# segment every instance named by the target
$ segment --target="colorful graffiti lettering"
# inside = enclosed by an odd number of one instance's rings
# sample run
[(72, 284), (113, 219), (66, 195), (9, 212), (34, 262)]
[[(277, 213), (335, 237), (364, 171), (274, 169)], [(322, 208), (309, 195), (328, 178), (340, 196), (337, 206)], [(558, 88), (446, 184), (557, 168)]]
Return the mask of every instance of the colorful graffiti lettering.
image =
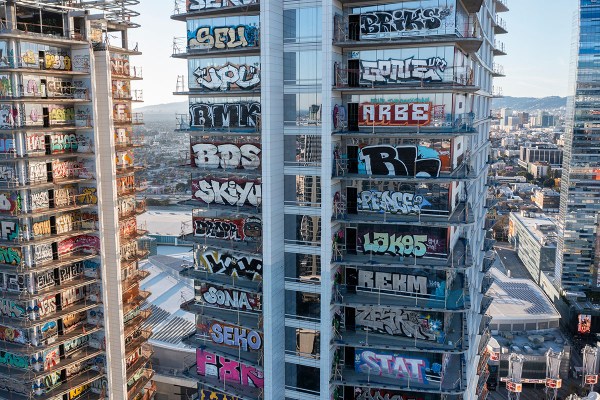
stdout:
[(238, 241), (247, 240), (256, 240), (262, 236), (262, 220), (258, 217), (250, 217), (243, 219), (211, 218), (198, 217), (193, 217), (194, 236), (230, 240)]
[(0, 238), (4, 240), (17, 240), (19, 233), (19, 227), (17, 223), (13, 221), (9, 221), (3, 220), (5, 221), (0, 221)]
[(225, 143), (221, 144), (205, 143), (191, 143), (191, 167), (217, 169), (217, 168), (226, 169), (243, 169), (254, 170), (260, 167), (261, 159), (260, 157), (261, 149), (259, 144), (241, 144), (243, 145)]
[(358, 373), (408, 379), (416, 381), (425, 384), (429, 383), (429, 379), (439, 381), (441, 374), (441, 364), (437, 363), (433, 363), (430, 369), (428, 360), (423, 358), (411, 358), (387, 351), (379, 351), (376, 353), (372, 351), (355, 349), (355, 371)]
[(211, 338), (214, 343), (221, 344), (231, 347), (240, 348), (245, 351), (252, 350), (260, 350), (262, 347), (262, 337), (260, 333), (254, 330), (226, 324), (216, 321), (211, 321), (208, 323), (197, 322), (197, 332)]
[[(254, 4), (257, 4), (259, 0), (187, 0), (186, 5), (186, 11), (195, 11), (207, 9), (222, 8), (238, 6)], [(232, 398), (231, 398), (231, 400), (236, 400)], [(219, 399), (213, 399), (216, 400), (221, 400)]]
[(258, 27), (246, 25), (238, 25), (236, 26), (224, 26), (218, 27), (202, 26), (193, 31), (188, 31), (188, 46), (192, 48), (197, 47), (212, 49), (233, 49), (241, 47), (252, 47), (258, 45), (259, 37)]
[(361, 29), (361, 34), (366, 36), (383, 33), (387, 34), (392, 33), (408, 33), (413, 35), (418, 31), (431, 31), (439, 29), (445, 20), (449, 21), (448, 28), (454, 28), (454, 23), (448, 17), (452, 15), (453, 9), (447, 8), (431, 7), (433, 8), (405, 9), (390, 11), (380, 11), (362, 14), (360, 17)]
[(51, 147), (52, 153), (61, 153), (69, 151), (77, 151), (79, 142), (76, 134), (55, 134), (51, 136)]
[(427, 126), (430, 124), (432, 115), (431, 116), (432, 103), (360, 103), (359, 106), (358, 122), (359, 126)]
[(257, 125), (257, 121), (261, 111), (261, 105), (257, 102), (242, 102), (238, 103), (195, 103), (190, 105), (191, 127), (205, 129), (218, 128), (255, 128)]
[(0, 351), (0, 364), (6, 365), (17, 368), (24, 369), (29, 368), (29, 357), (27, 356), (18, 355), (10, 353), (4, 351)]
[(207, 251), (200, 254), (198, 261), (205, 269), (214, 274), (221, 274), (236, 277), (245, 278), (251, 280), (262, 280), (262, 260), (247, 256), (224, 253), (217, 251)]
[(0, 213), (10, 213), (14, 212), (17, 207), (17, 196), (15, 193), (7, 192), (0, 192)]
[[(199, 392), (199, 400), (239, 400), (239, 398), (231, 395), (220, 392), (213, 391), (205, 389), (200, 389)], [(196, 0), (191, 0), (194, 1)]]
[(10, 328), (11, 327), (0, 326), (0, 340), (4, 340), (10, 342), (14, 342), (24, 344), (26, 343), (26, 338), (24, 332), (21, 330)]
[(11, 300), (0, 299), (0, 314), (6, 316), (16, 318), (20, 318), (26, 314), (26, 308), (22, 306), (22, 305)]
[(196, 82), (202, 87), (214, 91), (226, 91), (234, 89), (250, 90), (256, 88), (260, 83), (260, 70), (255, 66), (243, 64), (239, 65), (228, 63), (222, 66), (199, 67), (192, 73), (196, 78)]
[(199, 301), (205, 304), (216, 306), (220, 308), (231, 309), (245, 311), (259, 311), (262, 309), (261, 298), (260, 294), (258, 294), (242, 291), (235, 289), (229, 289), (204, 283), (203, 282), (200, 291), (201, 295)]
[(10, 247), (0, 246), (0, 263), (14, 265), (19, 265), (22, 261), (22, 253), (20, 248), (16, 248)]
[(1, 167), (0, 165), (0, 180), (3, 181), (9, 181), (15, 179), (15, 170), (13, 167), (7, 166), (2, 165)]
[(360, 60), (360, 76), (361, 82), (371, 84), (375, 83), (382, 84), (398, 84), (408, 82), (439, 82), (443, 81), (442, 74), (446, 69), (448, 64), (445, 59), (438, 57), (433, 57), (425, 59), (417, 59), (412, 57), (402, 60), (393, 59), (372, 61)]
[(373, 191), (367, 190), (359, 193), (357, 199), (357, 206), (359, 211), (384, 212), (394, 214), (420, 214), (422, 207), (432, 206), (422, 195), (417, 195), (413, 193), (407, 193), (391, 191)]
[(12, 153), (16, 150), (15, 143), (15, 139), (9, 138), (1, 138), (0, 141), (0, 153)]
[(197, 371), (200, 376), (216, 376), (221, 382), (235, 382), (245, 386), (264, 388), (264, 373), (252, 366), (247, 365), (222, 357), (198, 348), (196, 349)]
[(55, 106), (49, 110), (49, 117), (51, 122), (56, 123), (73, 123), (75, 120), (75, 112), (74, 108), (59, 107)]
[(442, 166), (439, 153), (435, 150), (422, 146), (402, 146), (380, 145), (362, 147), (359, 152), (359, 162), (358, 171), (360, 174), (417, 177), (438, 177)]
[(45, 65), (46, 69), (50, 69), (70, 71), (72, 68), (71, 59), (68, 55), (64, 55), (47, 53), (45, 55)]
[(240, 181), (221, 179), (215, 179), (208, 178), (204, 179), (196, 179), (192, 180), (192, 188), (193, 198), (207, 204), (217, 204), (233, 206), (244, 206), (244, 205), (257, 207), (261, 205), (262, 199), (262, 188), (259, 181)]
[(438, 315), (432, 316), (431, 314), (425, 315), (417, 312), (402, 310), (396, 310), (372, 307), (368, 308), (358, 307), (355, 311), (355, 321), (358, 326), (366, 330), (384, 334), (402, 336), (423, 340), (432, 341), (443, 341), (444, 335), (442, 318)]

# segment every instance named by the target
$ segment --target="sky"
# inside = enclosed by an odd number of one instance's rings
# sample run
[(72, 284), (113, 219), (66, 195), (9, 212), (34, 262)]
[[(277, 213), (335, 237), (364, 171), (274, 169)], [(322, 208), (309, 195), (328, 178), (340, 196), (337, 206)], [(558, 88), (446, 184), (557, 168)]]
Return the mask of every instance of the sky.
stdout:
[[(504, 96), (533, 97), (566, 96), (568, 82), (572, 32), (572, 17), (577, 8), (577, 0), (508, 0), (510, 11), (499, 15), (506, 21), (508, 34), (498, 35), (496, 39), (505, 42), (508, 55), (495, 58), (495, 62), (504, 66), (506, 77), (495, 79), (494, 86), (502, 87)], [(171, 58), (174, 37), (184, 38), (186, 34), (186, 27), (184, 22), (170, 20), (174, 7), (174, 0), (142, 0), (137, 9), (142, 15), (135, 20), (143, 26), (130, 32), (130, 41), (137, 42), (143, 55), (134, 57), (130, 64), (143, 67), (144, 81), (136, 83), (135, 89), (143, 89), (145, 105), (152, 105), (186, 100), (184, 96), (172, 96), (176, 88), (178, 74), (188, 80), (185, 60)]]

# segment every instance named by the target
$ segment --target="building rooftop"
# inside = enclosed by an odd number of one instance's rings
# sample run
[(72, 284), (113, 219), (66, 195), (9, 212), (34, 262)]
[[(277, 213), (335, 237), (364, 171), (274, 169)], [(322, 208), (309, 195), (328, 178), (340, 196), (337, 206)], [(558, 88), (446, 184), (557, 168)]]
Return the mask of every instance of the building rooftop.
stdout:
[(529, 279), (520, 279), (510, 278), (494, 266), (490, 271), (494, 281), (487, 293), (493, 300), (488, 312), (493, 318), (493, 324), (513, 324), (555, 322), (557, 324), (560, 319), (560, 315), (554, 306), (544, 293), (534, 282)]
[(184, 349), (190, 349), (190, 347), (182, 343), (182, 338), (189, 336), (195, 329), (195, 315), (181, 309), (181, 304), (193, 298), (194, 294), (193, 281), (179, 276), (182, 265), (192, 263), (190, 251), (172, 256), (159, 255), (150, 257), (141, 268), (151, 273), (140, 285), (142, 290), (150, 291), (152, 295), (147, 299), (145, 308), (152, 308), (152, 315), (143, 325), (144, 329), (152, 330), (153, 334), (150, 340), (151, 345), (162, 347)]
[(191, 211), (188, 210), (184, 211), (177, 210), (171, 211), (162, 211), (150, 210), (138, 217), (139, 223), (147, 230), (149, 235), (172, 236), (183, 236), (181, 235), (192, 233), (191, 216)]
[(547, 247), (556, 247), (557, 242), (557, 224), (556, 220), (542, 213), (535, 213), (522, 211), (518, 213), (511, 213), (511, 218), (513, 218), (526, 228), (532, 237), (534, 237), (537, 242)]

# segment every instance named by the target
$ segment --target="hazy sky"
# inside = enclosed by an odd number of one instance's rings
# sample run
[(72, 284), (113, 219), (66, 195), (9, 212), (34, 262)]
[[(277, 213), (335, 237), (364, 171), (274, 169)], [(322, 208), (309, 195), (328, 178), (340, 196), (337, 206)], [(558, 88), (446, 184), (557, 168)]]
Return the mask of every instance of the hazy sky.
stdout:
[[(539, 97), (555, 95), (566, 96), (567, 90), (573, 13), (577, 7), (577, 0), (508, 0), (510, 12), (499, 14), (506, 21), (509, 34), (498, 35), (497, 39), (505, 43), (508, 55), (496, 58), (496, 62), (503, 65), (507, 77), (495, 79), (495, 85), (503, 88), (503, 95)], [(186, 27), (184, 22), (170, 20), (174, 7), (174, 0), (143, 0), (137, 8), (142, 15), (136, 20), (143, 26), (130, 32), (130, 40), (139, 42), (139, 48), (145, 55), (133, 57), (132, 65), (142, 66), (145, 80), (135, 86), (144, 90), (145, 105), (150, 105), (185, 100), (185, 97), (171, 95), (176, 88), (177, 74), (187, 76), (185, 61), (171, 58), (174, 37), (186, 37)]]

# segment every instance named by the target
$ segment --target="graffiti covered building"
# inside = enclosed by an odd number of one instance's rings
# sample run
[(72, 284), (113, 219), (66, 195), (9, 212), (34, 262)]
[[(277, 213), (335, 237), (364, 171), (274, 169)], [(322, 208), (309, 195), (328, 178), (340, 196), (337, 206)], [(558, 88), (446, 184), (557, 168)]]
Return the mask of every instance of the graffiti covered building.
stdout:
[(485, 191), (493, 77), (501, 75), (493, 57), (505, 51), (494, 35), (507, 32), (498, 14), (508, 10), (503, 0), (342, 1), (266, 0), (176, 0), (173, 19), (187, 23), (186, 38), (175, 38), (173, 57), (187, 59), (188, 87), (179, 79), (178, 93), (189, 97), (189, 113), (178, 116), (177, 130), (191, 135), (187, 167), (191, 175), (193, 233), (185, 238), (195, 242), (195, 264), (181, 273), (195, 281), (195, 298), (182, 306), (196, 314), (196, 332), (185, 341), (197, 349), (195, 361), (187, 373), (198, 381), (199, 396), (212, 398), (348, 400), (388, 398), (431, 400), (486, 399), (488, 310), (486, 273), (493, 260), (484, 257), (491, 244), (484, 240)]
[(145, 276), (136, 263), (144, 254), (136, 242), (144, 233), (137, 228), (136, 215), (144, 211), (144, 203), (136, 199), (133, 126), (143, 122), (140, 116), (131, 112), (131, 103), (142, 99), (131, 87), (131, 81), (142, 77), (129, 66), (129, 57), (141, 53), (127, 42), (127, 30), (139, 26), (130, 19), (138, 14), (127, 6), (116, 10), (110, 2), (78, 2), (70, 8), (52, 1), (28, 2), (18, 0), (4, 4), (0, 10), (0, 143), (0, 231), (0, 398), (69, 400), (83, 398), (149, 399), (153, 396), (152, 371), (148, 364), (151, 351), (147, 343), (149, 335), (139, 327), (149, 314), (140, 307), (149, 294), (139, 290), (138, 282)]

